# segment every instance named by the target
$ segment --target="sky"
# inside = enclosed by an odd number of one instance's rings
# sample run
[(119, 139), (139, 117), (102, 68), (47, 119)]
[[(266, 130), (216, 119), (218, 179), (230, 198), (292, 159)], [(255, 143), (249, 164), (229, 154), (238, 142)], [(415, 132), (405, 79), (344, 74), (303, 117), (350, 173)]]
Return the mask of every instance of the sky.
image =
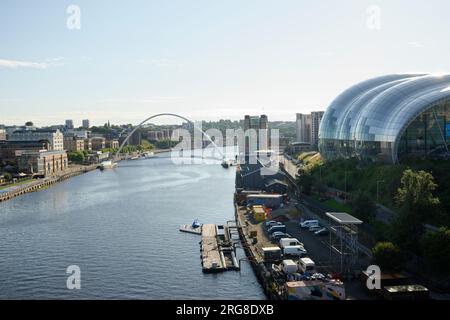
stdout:
[[(145, 118), (160, 112), (177, 113), (192, 120), (242, 119), (244, 114), (267, 114), (270, 120), (295, 120), (295, 114), (325, 109), (337, 95), (350, 86), (366, 79), (384, 74), (416, 72), (434, 73), (450, 71), (450, 0), (411, 1), (403, 0), (310, 0), (238, 0), (157, 0), (94, 0), (34, 0), (1, 0), (0, 5), (0, 124), (22, 124), (30, 119), (37, 125), (63, 124), (65, 119), (73, 119), (76, 125), (81, 125), (81, 119), (91, 119), (91, 124), (118, 123), (138, 123)], [(174, 119), (163, 117), (155, 123), (178, 123)]]

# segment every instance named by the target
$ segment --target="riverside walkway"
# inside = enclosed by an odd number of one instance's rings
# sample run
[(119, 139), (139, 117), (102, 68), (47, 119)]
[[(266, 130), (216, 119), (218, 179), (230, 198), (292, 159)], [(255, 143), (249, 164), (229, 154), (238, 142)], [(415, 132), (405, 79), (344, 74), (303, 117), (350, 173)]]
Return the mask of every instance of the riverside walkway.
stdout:
[(46, 178), (36, 180), (21, 184), (8, 187), (0, 190), (0, 202), (6, 201), (18, 196), (31, 192), (35, 192), (48, 187), (58, 182), (65, 180), (69, 178), (89, 171), (95, 170), (98, 164), (93, 164), (95, 165), (69, 167), (64, 173)]

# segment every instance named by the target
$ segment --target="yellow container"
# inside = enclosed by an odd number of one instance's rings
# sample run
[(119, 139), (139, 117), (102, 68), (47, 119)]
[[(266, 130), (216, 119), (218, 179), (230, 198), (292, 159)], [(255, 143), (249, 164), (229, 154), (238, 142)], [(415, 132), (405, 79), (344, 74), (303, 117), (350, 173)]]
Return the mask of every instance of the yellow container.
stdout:
[(254, 219), (259, 222), (264, 221), (265, 221), (266, 215), (264, 206), (253, 206), (252, 210)]

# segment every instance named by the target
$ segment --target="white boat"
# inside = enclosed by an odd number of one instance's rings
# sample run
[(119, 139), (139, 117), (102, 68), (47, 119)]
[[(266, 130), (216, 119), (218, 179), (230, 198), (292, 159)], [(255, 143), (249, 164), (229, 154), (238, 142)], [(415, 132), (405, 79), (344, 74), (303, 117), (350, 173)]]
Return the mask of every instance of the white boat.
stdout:
[(146, 152), (143, 154), (144, 158), (153, 158), (154, 156), (154, 152)]
[(112, 169), (117, 166), (117, 163), (114, 162), (110, 160), (106, 161), (104, 161), (100, 163), (100, 169)]

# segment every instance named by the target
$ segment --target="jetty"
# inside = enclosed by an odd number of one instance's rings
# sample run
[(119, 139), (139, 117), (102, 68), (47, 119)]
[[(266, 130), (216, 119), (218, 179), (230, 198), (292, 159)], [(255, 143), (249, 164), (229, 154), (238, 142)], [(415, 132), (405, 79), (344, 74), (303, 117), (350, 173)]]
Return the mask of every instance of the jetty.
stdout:
[(230, 228), (227, 226), (211, 224), (203, 224), (202, 229), (200, 247), (201, 255), (202, 271), (205, 273), (214, 273), (232, 270), (239, 270), (239, 265), (236, 257), (234, 244), (230, 236)]
[(200, 235), (202, 234), (202, 226), (196, 227), (195, 228), (191, 225), (187, 225), (185, 224), (180, 226), (179, 231), (187, 233), (195, 234)]

